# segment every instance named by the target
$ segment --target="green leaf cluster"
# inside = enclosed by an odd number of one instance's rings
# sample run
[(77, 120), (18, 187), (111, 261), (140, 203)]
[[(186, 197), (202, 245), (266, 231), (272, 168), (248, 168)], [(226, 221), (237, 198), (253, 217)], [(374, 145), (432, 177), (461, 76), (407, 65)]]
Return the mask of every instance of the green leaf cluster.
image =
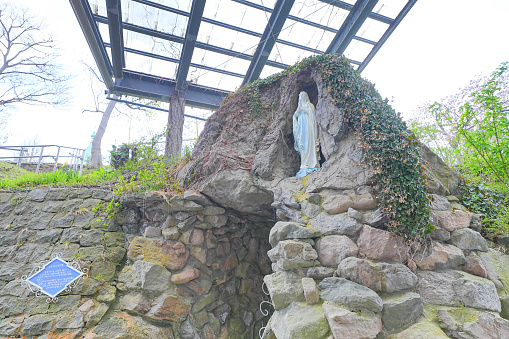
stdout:
[(491, 238), (509, 235), (509, 201), (507, 197), (507, 185), (509, 178), (509, 62), (502, 62), (489, 77), (481, 77), (472, 81), (457, 94), (440, 100), (421, 110), (420, 115), (425, 117), (412, 123), (412, 128), (429, 147), (451, 166), (455, 167), (466, 178), (461, 186), (463, 195), (462, 202), (469, 210), (476, 212), (481, 218), (484, 236)]
[(491, 187), (480, 181), (475, 182), (468, 180), (464, 180), (460, 187), (462, 191), (462, 204), (470, 210), (478, 214), (482, 222), (482, 234), (487, 238), (491, 239), (509, 236), (509, 196), (506, 188), (495, 187)]
[[(166, 134), (166, 130), (160, 134), (153, 137), (149, 140), (143, 138), (136, 142), (129, 144), (125, 144), (120, 148), (122, 153), (116, 153), (111, 156), (121, 154), (122, 156), (117, 158), (117, 163), (118, 169), (122, 174), (118, 179), (115, 189), (116, 195), (121, 195), (125, 193), (155, 191), (173, 191), (178, 193), (182, 190), (180, 184), (174, 175), (174, 169), (184, 162), (188, 161), (190, 157), (190, 150), (186, 147), (183, 157), (165, 157), (158, 153), (157, 142), (161, 137)], [(130, 157), (128, 153), (130, 149), (132, 153)]]
[[(508, 106), (497, 93), (500, 89), (501, 77), (508, 68), (509, 63), (505, 62), (500, 65), (485, 84), (479, 90), (472, 93), (473, 103), (467, 102), (460, 107), (461, 114), (456, 126), (459, 138), (462, 138), (464, 150), (462, 157), (463, 166), (469, 168), (470, 172), (481, 172), (493, 177), (500, 182), (509, 182), (509, 138), (508, 140), (509, 132)], [(479, 114), (479, 107), (482, 107), (482, 114)]]
[(504, 62), (488, 77), (482, 77), (474, 80), (457, 94), (440, 100), (420, 110), (419, 115), (424, 117), (412, 123), (412, 128), (426, 144), (451, 166), (455, 167), (466, 175), (480, 176), (491, 182), (506, 183), (509, 179), (509, 141), (507, 137), (509, 133), (509, 62)]

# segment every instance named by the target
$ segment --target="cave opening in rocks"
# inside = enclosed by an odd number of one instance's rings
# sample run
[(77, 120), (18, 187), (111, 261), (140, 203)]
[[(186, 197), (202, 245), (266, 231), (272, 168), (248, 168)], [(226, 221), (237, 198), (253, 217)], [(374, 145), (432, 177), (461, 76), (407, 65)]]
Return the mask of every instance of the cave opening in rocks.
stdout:
[(320, 146), (319, 151), (320, 158), (319, 160), (320, 168), (325, 164), (326, 160), (326, 159), (322, 151), (321, 147)]
[(308, 83), (303, 83), (300, 91), (304, 91), (307, 93), (310, 100), (312, 104), (316, 107), (318, 102), (318, 88), (316, 84), (312, 79), (307, 79), (311, 81)]

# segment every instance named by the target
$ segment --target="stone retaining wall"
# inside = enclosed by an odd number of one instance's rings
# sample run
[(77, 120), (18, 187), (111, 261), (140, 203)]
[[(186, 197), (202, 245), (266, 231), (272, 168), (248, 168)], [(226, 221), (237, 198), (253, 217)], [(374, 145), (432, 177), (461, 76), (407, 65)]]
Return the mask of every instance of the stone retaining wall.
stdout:
[[(378, 207), (371, 186), (363, 185), (351, 189), (323, 188), (303, 178), (286, 178), (275, 187), (273, 207), (279, 220), (275, 225), (262, 217), (248, 216), (218, 206), (198, 191), (185, 191), (183, 198), (154, 193), (122, 196), (114, 216), (107, 207), (113, 197), (110, 191), (90, 189), (40, 189), (24, 192), (0, 192), (0, 336), (8, 338), (251, 338), (258, 338), (258, 330), (268, 323), (264, 338), (291, 339), (306, 338), (422, 338), (506, 338), (509, 334), (509, 256), (489, 248), (488, 243), (479, 233), (479, 218), (462, 207), (455, 196), (433, 195), (433, 241), (427, 248), (416, 248), (383, 230), (385, 220)], [(70, 294), (60, 296), (57, 303), (48, 304), (45, 297), (37, 297), (21, 284), (21, 277), (57, 253), (67, 260), (76, 259), (90, 269), (89, 278), (80, 282)], [(260, 311), (263, 281), (267, 286), (274, 308), (270, 321)]]
[(509, 332), (509, 256), (489, 248), (487, 242), (478, 232), (480, 225), (478, 217), (465, 209), (454, 196), (433, 195), (433, 222), (436, 228), (432, 235), (433, 240), (427, 248), (410, 247), (402, 239), (382, 230), (384, 219), (377, 207), (373, 190), (368, 186), (360, 186), (355, 189), (345, 190), (318, 188), (310, 192), (306, 190), (306, 178), (289, 178), (282, 181), (275, 190), (275, 206), (280, 219), (271, 230), (269, 240), (272, 248), (268, 253), (274, 272), (264, 278), (271, 296), (275, 311), (265, 332), (266, 338), (288, 339), (303, 338), (385, 338), (508, 338)]
[[(262, 300), (262, 286), (263, 276), (270, 273), (268, 234), (271, 224), (251, 218), (246, 218), (212, 204), (206, 197), (197, 192), (187, 191), (183, 198), (156, 194), (124, 195), (120, 201), (120, 211), (113, 216), (107, 213), (107, 207), (113, 196), (109, 191), (86, 189), (38, 189), (28, 192), (0, 192), (0, 337), (77, 338), (253, 338), (266, 320), (257, 308)], [(64, 260), (76, 259), (91, 269), (88, 279), (82, 280), (70, 294), (59, 296), (58, 303), (48, 304), (45, 297), (36, 297), (21, 285), (21, 277), (56, 253), (61, 253)]]

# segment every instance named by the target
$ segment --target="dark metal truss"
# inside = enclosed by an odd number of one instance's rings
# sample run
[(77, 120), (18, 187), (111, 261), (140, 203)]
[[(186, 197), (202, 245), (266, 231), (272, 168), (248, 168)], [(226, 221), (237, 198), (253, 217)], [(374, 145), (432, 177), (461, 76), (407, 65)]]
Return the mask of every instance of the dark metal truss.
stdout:
[[(217, 108), (228, 94), (225, 90), (187, 83), (187, 78), (190, 67), (244, 79), (243, 84), (256, 80), (260, 75), (265, 65), (285, 70), (289, 65), (268, 59), (272, 49), (276, 43), (288, 46), (315, 54), (332, 53), (343, 53), (353, 40), (362, 42), (372, 47), (365, 60), (349, 60), (356, 65), (361, 73), (413, 6), (417, 0), (409, 0), (395, 19), (372, 12), (378, 0), (358, 0), (353, 4), (338, 0), (318, 0), (324, 3), (350, 12), (339, 30), (302, 18), (290, 14), (295, 0), (277, 0), (273, 9), (256, 4), (246, 0), (230, 0), (271, 14), (262, 34), (203, 16), (206, 0), (194, 0), (189, 13), (185, 11), (148, 0), (132, 0), (140, 4), (176, 14), (188, 18), (188, 24), (184, 37), (178, 36), (122, 21), (121, 0), (101, 0), (106, 2), (107, 16), (94, 15), (87, 0), (69, 0), (106, 86), (111, 93), (141, 97), (168, 102), (171, 95), (179, 95), (185, 98), (188, 106), (210, 109)], [(201, 21), (203, 22), (252, 36), (261, 39), (253, 55), (248, 54), (197, 41)], [(336, 34), (325, 52), (320, 50), (278, 38), (279, 34), (288, 20)], [(124, 38), (123, 31), (129, 31), (177, 43), (182, 45), (180, 59), (173, 58), (131, 48), (124, 47)], [(125, 53), (131, 53), (178, 64), (175, 80), (163, 76), (146, 74), (135, 70), (127, 70), (125, 64)], [(245, 74), (191, 62), (195, 48), (249, 61), (249, 66)], [(388, 25), (387, 30), (377, 42), (356, 35), (359, 29), (368, 18)], [(100, 33), (98, 24), (104, 24), (108, 26), (110, 42), (105, 44)], [(107, 53), (106, 48), (111, 50), (111, 58)]]
[(254, 81), (259, 77), (263, 68), (266, 63), (280, 33), (294, 3), (294, 0), (278, 0), (266, 26), (245, 76), (242, 85)]
[(107, 12), (107, 17), (110, 24), (108, 25), (111, 44), (111, 50), (113, 69), (113, 76), (116, 78), (122, 78), (122, 71), (125, 66), (124, 50), (121, 11), (121, 0), (106, 0)]

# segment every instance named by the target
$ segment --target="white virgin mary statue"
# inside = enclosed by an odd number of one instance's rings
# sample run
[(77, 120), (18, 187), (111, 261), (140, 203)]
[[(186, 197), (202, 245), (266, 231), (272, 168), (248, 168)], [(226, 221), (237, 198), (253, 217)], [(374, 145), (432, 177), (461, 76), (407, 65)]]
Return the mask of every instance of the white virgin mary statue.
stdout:
[(319, 162), (319, 149), (318, 130), (317, 126), (315, 108), (310, 101), (307, 93), (303, 91), (299, 94), (298, 107), (293, 116), (293, 133), (295, 142), (294, 145), (295, 150), (300, 154), (301, 160), (300, 171), (295, 175), (298, 177), (303, 177), (315, 171), (320, 167)]

